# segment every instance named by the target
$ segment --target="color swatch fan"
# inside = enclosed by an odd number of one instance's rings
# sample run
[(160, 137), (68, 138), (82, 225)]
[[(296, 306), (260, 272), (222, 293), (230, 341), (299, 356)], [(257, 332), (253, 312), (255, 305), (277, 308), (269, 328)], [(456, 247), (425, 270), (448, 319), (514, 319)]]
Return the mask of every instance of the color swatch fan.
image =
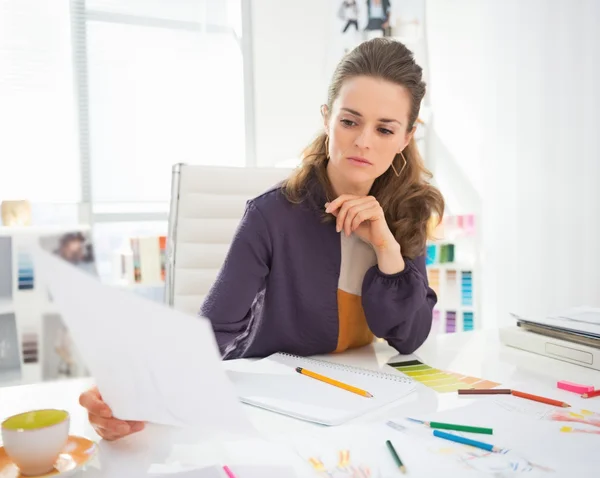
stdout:
[(460, 389), (466, 389), (470, 388), (481, 389), (491, 389), (501, 384), (495, 382), (476, 377), (468, 376), (462, 374), (440, 370), (432, 367), (417, 360), (411, 360), (411, 361), (388, 363), (388, 365), (410, 377), (414, 380), (423, 384), (439, 393), (455, 392)]

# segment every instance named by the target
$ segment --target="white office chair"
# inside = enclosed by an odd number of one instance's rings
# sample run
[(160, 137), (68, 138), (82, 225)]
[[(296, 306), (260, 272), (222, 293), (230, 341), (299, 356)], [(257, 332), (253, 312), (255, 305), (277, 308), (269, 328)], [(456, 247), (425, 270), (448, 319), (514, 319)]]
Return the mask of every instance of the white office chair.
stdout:
[(196, 315), (223, 262), (238, 224), (243, 214), (247, 200), (264, 192), (287, 177), (292, 170), (285, 168), (249, 168), (196, 166), (177, 164), (173, 168), (167, 251), (166, 301), (168, 305), (180, 311)]

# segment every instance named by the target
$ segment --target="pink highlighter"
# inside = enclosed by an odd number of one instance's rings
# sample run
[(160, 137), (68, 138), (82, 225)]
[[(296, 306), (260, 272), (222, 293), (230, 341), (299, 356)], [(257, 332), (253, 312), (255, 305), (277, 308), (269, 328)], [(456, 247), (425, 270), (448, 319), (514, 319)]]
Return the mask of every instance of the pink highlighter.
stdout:
[(577, 384), (572, 382), (566, 381), (557, 381), (557, 387), (564, 390), (580, 394), (588, 393), (594, 391), (594, 387), (593, 386)]

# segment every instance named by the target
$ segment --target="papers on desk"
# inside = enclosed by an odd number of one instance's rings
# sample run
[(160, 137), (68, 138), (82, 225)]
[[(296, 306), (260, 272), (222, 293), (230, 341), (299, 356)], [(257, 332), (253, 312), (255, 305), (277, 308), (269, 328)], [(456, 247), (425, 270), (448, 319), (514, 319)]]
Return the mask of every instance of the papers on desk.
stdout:
[(115, 417), (126, 420), (137, 420), (177, 426), (195, 425), (201, 427), (208, 434), (222, 433), (235, 435), (254, 434), (253, 430), (222, 367), (221, 358), (209, 320), (190, 316), (122, 290), (101, 284), (97, 279), (39, 248), (36, 253), (39, 272), (43, 276), (70, 332), (105, 401), (111, 408)]
[(437, 476), (494, 476), (498, 477), (519, 476), (523, 473), (530, 477), (547, 478), (573, 476), (595, 476), (598, 435), (567, 433), (561, 431), (565, 424), (525, 417), (519, 413), (513, 413), (497, 406), (492, 399), (483, 398), (470, 405), (441, 412), (419, 415), (415, 417), (424, 420), (493, 428), (493, 436), (454, 431), (449, 433), (499, 446), (503, 450), (497, 453), (461, 444), (434, 436), (431, 428), (409, 421), (403, 416), (397, 416), (391, 420), (394, 427), (381, 423), (330, 428), (312, 433), (298, 434), (289, 438), (291, 444), (316, 476), (332, 476), (338, 478), (349, 478), (357, 476), (401, 476), (385, 444), (387, 439), (392, 442), (407, 470), (407, 476), (415, 478)]
[[(404, 397), (416, 389), (412, 379), (399, 373), (392, 373), (365, 369), (282, 353), (276, 353), (264, 359), (252, 362), (237, 363), (236, 370), (229, 370), (228, 375), (234, 384), (240, 399), (245, 403), (303, 420), (331, 426), (339, 425), (359, 416), (380, 408)], [(296, 366), (370, 393), (372, 397), (368, 398), (322, 381), (297, 373)]]
[[(290, 468), (284, 467), (276, 467), (253, 465), (236, 465), (228, 467), (234, 474), (235, 478), (293, 478), (296, 476)], [(209, 467), (201, 468), (178, 472), (162, 474), (148, 474), (146, 478), (230, 478), (221, 466), (211, 466)]]
[[(571, 413), (570, 409), (561, 409), (528, 401), (506, 395), (506, 397), (486, 397), (475, 400), (467, 406), (417, 417), (426, 420), (432, 420), (449, 423), (458, 423), (490, 427), (494, 429), (494, 434), (484, 440), (512, 452), (508, 462), (514, 462), (513, 458), (518, 458), (525, 472), (525, 465), (529, 464), (532, 476), (552, 477), (557, 476), (594, 476), (597, 472), (596, 459), (599, 435), (583, 432), (579, 433), (562, 431), (565, 426), (581, 429), (585, 429), (589, 432), (600, 430), (600, 422), (596, 425), (573, 422), (566, 422), (562, 419), (554, 417), (555, 413), (565, 415)], [(550, 411), (541, 416), (536, 413), (531, 414), (522, 410), (536, 410), (543, 408)], [(408, 427), (412, 426), (407, 420), (393, 420)], [(475, 434), (465, 434), (474, 439)], [(510, 402), (512, 407), (506, 406)]]
[(215, 440), (213, 436), (207, 440), (197, 429), (171, 427), (149, 424), (144, 431), (113, 442), (99, 441), (96, 458), (87, 470), (82, 474), (82, 478), (207, 478), (212, 477), (227, 478), (222, 467), (226, 464), (238, 478), (292, 478), (302, 475), (302, 463), (299, 457), (287, 446), (255, 437)]

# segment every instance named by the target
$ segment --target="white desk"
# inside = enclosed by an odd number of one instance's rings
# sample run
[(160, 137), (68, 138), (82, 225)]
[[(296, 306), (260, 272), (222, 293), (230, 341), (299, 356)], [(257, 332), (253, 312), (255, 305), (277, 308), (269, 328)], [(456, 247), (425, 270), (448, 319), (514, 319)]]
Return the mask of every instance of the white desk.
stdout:
[[(558, 379), (564, 379), (600, 386), (600, 372), (503, 346), (499, 341), (495, 330), (432, 336), (415, 356), (427, 364), (449, 370), (504, 383), (525, 383), (533, 380), (555, 388)], [(69, 410), (72, 417), (71, 433), (99, 439), (88, 422), (86, 414), (78, 403), (78, 394), (90, 386), (91, 380), (70, 380), (59, 382), (0, 388), (0, 408), (2, 417), (30, 409), (56, 407)], [(149, 441), (157, 434), (174, 442), (179, 439), (179, 435), (154, 427), (150, 427), (134, 440), (113, 443), (105, 446), (115, 461), (114, 469), (108, 470), (91, 470), (84, 472), (82, 476), (133, 476), (130, 467), (139, 459), (143, 459), (145, 466), (149, 463), (157, 463), (169, 454), (164, 448), (170, 443), (164, 442), (152, 452), (147, 449)], [(437, 411), (465, 405), (465, 399), (453, 393), (438, 394), (419, 384), (416, 392), (392, 406), (360, 418), (355, 422), (378, 421), (390, 415), (421, 413)], [(266, 436), (314, 430), (315, 425), (247, 406), (249, 416), (259, 431)], [(383, 343), (376, 343), (371, 346), (344, 354), (328, 356), (327, 360), (376, 369), (383, 367), (397, 352)], [(156, 451), (156, 457), (149, 456)], [(128, 467), (127, 474), (122, 467)]]

